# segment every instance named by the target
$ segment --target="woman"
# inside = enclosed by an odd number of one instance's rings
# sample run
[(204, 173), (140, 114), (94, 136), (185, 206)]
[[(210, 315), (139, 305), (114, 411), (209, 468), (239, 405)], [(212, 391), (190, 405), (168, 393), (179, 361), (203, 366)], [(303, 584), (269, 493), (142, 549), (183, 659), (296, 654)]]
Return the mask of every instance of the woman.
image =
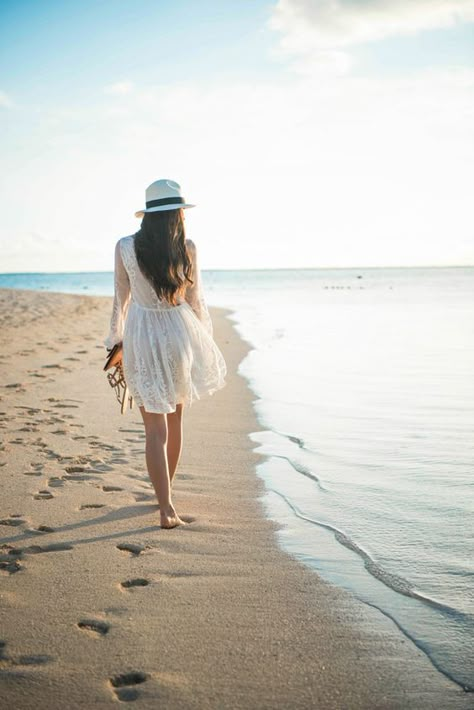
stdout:
[(178, 515), (171, 500), (171, 487), (182, 449), (182, 427), (183, 407), (188, 406), (205, 394), (212, 394), (225, 385), (226, 363), (213, 338), (212, 322), (204, 299), (195, 243), (185, 238), (184, 209), (195, 206), (184, 202), (178, 182), (162, 179), (151, 184), (146, 191), (146, 207), (134, 215), (143, 219), (137, 234), (121, 238), (115, 247), (114, 301), (109, 334), (104, 344), (109, 351), (116, 343), (123, 342), (123, 372), (130, 393), (139, 407), (144, 422), (146, 437), (146, 465), (159, 502), (161, 527), (171, 528), (185, 523)]

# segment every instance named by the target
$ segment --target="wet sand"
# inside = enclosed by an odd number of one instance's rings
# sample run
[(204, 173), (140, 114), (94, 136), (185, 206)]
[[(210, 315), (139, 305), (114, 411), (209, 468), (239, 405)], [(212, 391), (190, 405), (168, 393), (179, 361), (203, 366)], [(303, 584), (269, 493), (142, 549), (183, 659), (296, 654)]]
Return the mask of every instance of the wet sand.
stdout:
[(158, 507), (145, 469), (143, 424), (137, 408), (122, 415), (102, 368), (112, 299), (1, 289), (0, 470), (0, 696), (5, 708), (45, 710), (114, 707), (117, 702), (131, 702), (136, 709), (319, 708), (470, 708), (473, 699), (441, 674), (390, 620), (344, 591), (330, 585), (279, 548), (276, 541), (277, 524), (265, 518), (262, 500), (263, 486), (254, 469), (260, 458), (247, 434), (260, 428), (252, 407), (253, 395), (236, 369), (249, 348), (233, 329), (228, 310), (212, 309), (216, 340), (225, 355), (229, 371), (226, 388), (186, 409), (184, 452), (174, 483), (174, 504), (187, 525), (171, 530), (160, 529)]

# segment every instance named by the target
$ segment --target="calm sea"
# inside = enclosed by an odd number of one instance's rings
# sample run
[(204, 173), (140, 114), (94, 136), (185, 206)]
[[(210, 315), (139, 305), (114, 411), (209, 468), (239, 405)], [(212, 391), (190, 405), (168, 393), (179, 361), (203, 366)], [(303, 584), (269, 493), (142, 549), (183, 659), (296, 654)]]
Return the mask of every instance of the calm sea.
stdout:
[[(231, 307), (236, 330), (254, 347), (239, 367), (254, 392), (257, 415), (264, 431), (250, 435), (259, 451), (266, 455), (257, 470), (267, 486), (262, 500), (268, 515), (285, 525), (277, 534), (281, 545), (330, 581), (344, 587), (389, 617), (417, 644), (440, 670), (467, 689), (474, 690), (474, 267), (422, 268), (324, 269), (203, 272), (208, 304)], [(0, 275), (0, 286), (101, 295), (112, 295), (112, 273)]]

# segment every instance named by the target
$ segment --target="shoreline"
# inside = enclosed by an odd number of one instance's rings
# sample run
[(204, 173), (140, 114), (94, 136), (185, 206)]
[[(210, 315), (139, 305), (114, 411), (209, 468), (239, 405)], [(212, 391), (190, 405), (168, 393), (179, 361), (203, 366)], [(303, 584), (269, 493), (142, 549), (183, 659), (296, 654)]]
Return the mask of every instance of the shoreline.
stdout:
[(1, 352), (3, 452), (0, 460), (4, 493), (0, 511), (1, 559), (12, 568), (0, 570), (0, 616), (3, 630), (0, 640), (0, 694), (15, 708), (108, 707), (118, 700), (134, 700), (139, 708), (155, 708), (159, 702), (171, 708), (311, 708), (469, 708), (469, 696), (434, 668), (425, 654), (405, 639), (394, 623), (341, 589), (331, 585), (280, 547), (274, 534), (282, 526), (266, 517), (262, 500), (266, 490), (254, 467), (266, 457), (256, 453), (248, 434), (262, 429), (253, 407), (254, 393), (236, 368), (252, 347), (237, 334), (228, 309), (210, 307), (217, 342), (229, 366), (226, 388), (194, 404), (184, 415), (184, 450), (173, 488), (176, 507), (188, 526), (162, 531), (144, 463), (144, 431), (137, 407), (122, 416), (102, 368), (105, 350), (101, 342), (109, 324), (112, 297), (0, 289), (0, 321), (6, 342)]

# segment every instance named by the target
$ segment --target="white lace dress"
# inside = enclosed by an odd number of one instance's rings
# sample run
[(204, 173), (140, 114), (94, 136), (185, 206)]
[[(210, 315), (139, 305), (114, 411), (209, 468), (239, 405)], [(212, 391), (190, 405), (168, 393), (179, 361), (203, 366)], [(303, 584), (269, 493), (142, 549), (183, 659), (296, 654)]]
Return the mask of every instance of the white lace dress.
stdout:
[(109, 334), (104, 343), (108, 349), (118, 342), (123, 342), (123, 364), (124, 376), (130, 392), (138, 406), (143, 406), (147, 412), (168, 413), (175, 411), (178, 402), (188, 406), (205, 394), (211, 395), (225, 385), (226, 363), (213, 338), (213, 327), (202, 289), (201, 276), (194, 243), (188, 239), (187, 244), (194, 266), (193, 285), (188, 287), (184, 298), (175, 306), (159, 299), (151, 284), (143, 275), (137, 262), (133, 235), (119, 239), (115, 247), (114, 300)]

